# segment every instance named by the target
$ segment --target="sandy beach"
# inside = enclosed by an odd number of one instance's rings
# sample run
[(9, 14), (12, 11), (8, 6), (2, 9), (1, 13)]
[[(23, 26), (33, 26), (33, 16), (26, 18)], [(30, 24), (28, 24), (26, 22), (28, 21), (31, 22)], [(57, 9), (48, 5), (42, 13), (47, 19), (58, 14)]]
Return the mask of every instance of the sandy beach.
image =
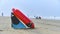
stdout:
[(33, 21), (35, 25), (35, 29), (15, 29), (11, 27), (11, 21), (10, 17), (0, 17), (0, 34), (60, 34), (60, 20), (53, 20), (41, 19), (30, 19)]

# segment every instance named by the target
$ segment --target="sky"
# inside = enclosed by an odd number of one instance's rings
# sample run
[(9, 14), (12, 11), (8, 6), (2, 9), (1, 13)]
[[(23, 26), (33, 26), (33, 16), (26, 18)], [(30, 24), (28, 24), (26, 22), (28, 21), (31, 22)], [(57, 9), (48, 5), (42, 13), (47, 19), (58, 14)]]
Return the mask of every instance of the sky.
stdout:
[(25, 15), (29, 17), (38, 16), (42, 16), (46, 17), (51, 16), (60, 17), (60, 0), (0, 0), (0, 17), (3, 11), (5, 17), (6, 16), (11, 16), (12, 8), (16, 8), (22, 11)]

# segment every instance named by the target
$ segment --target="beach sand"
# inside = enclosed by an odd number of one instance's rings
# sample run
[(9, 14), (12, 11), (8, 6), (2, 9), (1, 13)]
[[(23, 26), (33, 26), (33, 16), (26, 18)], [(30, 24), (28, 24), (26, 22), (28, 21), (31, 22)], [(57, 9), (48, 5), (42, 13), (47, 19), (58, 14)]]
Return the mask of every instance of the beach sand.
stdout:
[(0, 34), (60, 34), (60, 20), (53, 20), (41, 19), (30, 19), (34, 22), (35, 26), (35, 29), (15, 29), (11, 27), (11, 18), (9, 17), (0, 17)]

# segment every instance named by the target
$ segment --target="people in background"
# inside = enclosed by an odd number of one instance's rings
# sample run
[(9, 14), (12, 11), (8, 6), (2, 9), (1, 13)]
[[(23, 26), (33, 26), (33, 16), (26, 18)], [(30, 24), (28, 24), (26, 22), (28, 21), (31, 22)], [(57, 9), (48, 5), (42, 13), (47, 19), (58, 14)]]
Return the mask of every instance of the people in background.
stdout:
[(39, 16), (33, 16), (37, 19), (41, 19), (41, 17)]
[(3, 17), (3, 13), (2, 11), (2, 15)]

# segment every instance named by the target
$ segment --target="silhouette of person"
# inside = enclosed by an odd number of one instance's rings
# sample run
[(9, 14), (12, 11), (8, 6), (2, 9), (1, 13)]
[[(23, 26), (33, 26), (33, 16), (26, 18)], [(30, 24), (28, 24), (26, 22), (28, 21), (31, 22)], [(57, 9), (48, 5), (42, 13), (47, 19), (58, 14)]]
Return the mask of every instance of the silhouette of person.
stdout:
[(2, 15), (3, 17), (3, 12)]

